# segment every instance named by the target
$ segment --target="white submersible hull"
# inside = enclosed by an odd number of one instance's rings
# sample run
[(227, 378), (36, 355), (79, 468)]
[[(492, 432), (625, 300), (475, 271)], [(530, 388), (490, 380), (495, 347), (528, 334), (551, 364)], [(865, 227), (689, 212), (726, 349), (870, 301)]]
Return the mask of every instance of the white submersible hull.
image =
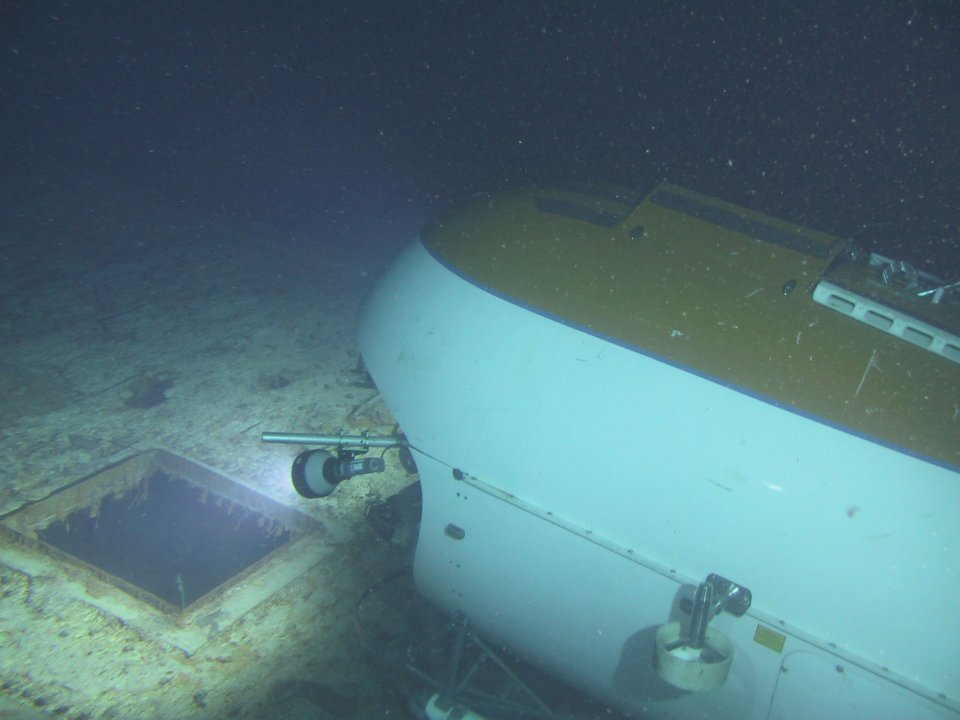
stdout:
[(418, 588), (434, 602), (469, 619), (484, 634), (619, 709), (660, 718), (959, 718), (960, 706), (960, 311), (955, 288), (902, 262), (852, 250), (848, 243), (665, 184), (644, 198), (612, 190), (532, 188), (476, 198), (423, 231), (376, 286), (364, 305), (359, 340), (365, 364), (408, 439), (420, 473), (424, 505), (414, 568)]

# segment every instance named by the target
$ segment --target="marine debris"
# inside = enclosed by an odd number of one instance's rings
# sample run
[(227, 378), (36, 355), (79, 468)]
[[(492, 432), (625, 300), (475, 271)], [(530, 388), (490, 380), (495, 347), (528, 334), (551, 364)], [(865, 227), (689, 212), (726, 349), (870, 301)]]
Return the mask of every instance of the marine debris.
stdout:
[(174, 385), (173, 381), (167, 377), (156, 375), (143, 375), (131, 384), (129, 389), (133, 393), (123, 403), (128, 407), (138, 409), (148, 409), (166, 401), (166, 391)]

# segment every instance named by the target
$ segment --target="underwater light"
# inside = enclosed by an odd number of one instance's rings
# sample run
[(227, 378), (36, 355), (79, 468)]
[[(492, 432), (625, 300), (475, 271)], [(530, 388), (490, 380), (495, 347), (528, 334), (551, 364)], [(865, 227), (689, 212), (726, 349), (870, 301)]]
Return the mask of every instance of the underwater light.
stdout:
[(357, 475), (381, 472), (386, 468), (383, 458), (357, 458), (352, 451), (341, 451), (337, 457), (324, 449), (315, 449), (301, 452), (294, 461), (291, 472), (294, 487), (301, 496), (310, 499), (328, 496), (340, 482)]
[(310, 499), (325, 497), (331, 493), (340, 482), (358, 475), (375, 473), (384, 471), (385, 465), (383, 458), (358, 457), (374, 447), (386, 449), (401, 448), (401, 464), (412, 473), (416, 471), (409, 453), (408, 442), (401, 436), (375, 436), (365, 433), (358, 435), (319, 435), (264, 432), (261, 436), (261, 441), (267, 443), (308, 444), (335, 446), (335, 454), (323, 449), (312, 449), (300, 453), (293, 462), (291, 474), (294, 487), (301, 496)]

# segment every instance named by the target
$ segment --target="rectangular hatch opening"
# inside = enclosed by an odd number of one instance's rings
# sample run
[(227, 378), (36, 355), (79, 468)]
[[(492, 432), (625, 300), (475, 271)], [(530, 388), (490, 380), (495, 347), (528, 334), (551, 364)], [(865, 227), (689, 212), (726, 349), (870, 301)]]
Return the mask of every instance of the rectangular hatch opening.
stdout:
[(223, 476), (209, 468), (159, 448), (142, 453), (72, 484), (66, 489), (10, 515), (1, 521), (4, 531), (24, 543), (89, 572), (166, 613), (178, 614), (204, 599), (235, 584), (306, 533), (317, 530), (314, 520)]

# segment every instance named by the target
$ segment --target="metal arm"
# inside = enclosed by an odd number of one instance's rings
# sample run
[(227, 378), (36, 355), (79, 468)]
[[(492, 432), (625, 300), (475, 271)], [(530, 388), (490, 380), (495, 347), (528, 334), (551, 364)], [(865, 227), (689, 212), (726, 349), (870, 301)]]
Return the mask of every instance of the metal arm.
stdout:
[(401, 463), (408, 472), (416, 472), (416, 466), (409, 449), (408, 441), (402, 435), (386, 436), (377, 436), (364, 433), (357, 435), (323, 435), (292, 433), (265, 432), (260, 435), (263, 443), (275, 443), (328, 446), (336, 448), (334, 453), (320, 449), (305, 450), (298, 455), (292, 466), (291, 475), (294, 487), (302, 497), (317, 498), (328, 496), (340, 482), (357, 475), (381, 472), (385, 469), (384, 457), (363, 458), (357, 457), (365, 454), (372, 448), (399, 448)]
[(358, 448), (362, 449), (375, 448), (400, 448), (409, 446), (406, 439), (398, 436), (377, 436), (364, 433), (357, 435), (347, 435), (343, 434), (331, 435), (323, 435), (298, 433), (265, 432), (261, 433), (261, 442), (270, 443), (333, 446), (340, 448)]

